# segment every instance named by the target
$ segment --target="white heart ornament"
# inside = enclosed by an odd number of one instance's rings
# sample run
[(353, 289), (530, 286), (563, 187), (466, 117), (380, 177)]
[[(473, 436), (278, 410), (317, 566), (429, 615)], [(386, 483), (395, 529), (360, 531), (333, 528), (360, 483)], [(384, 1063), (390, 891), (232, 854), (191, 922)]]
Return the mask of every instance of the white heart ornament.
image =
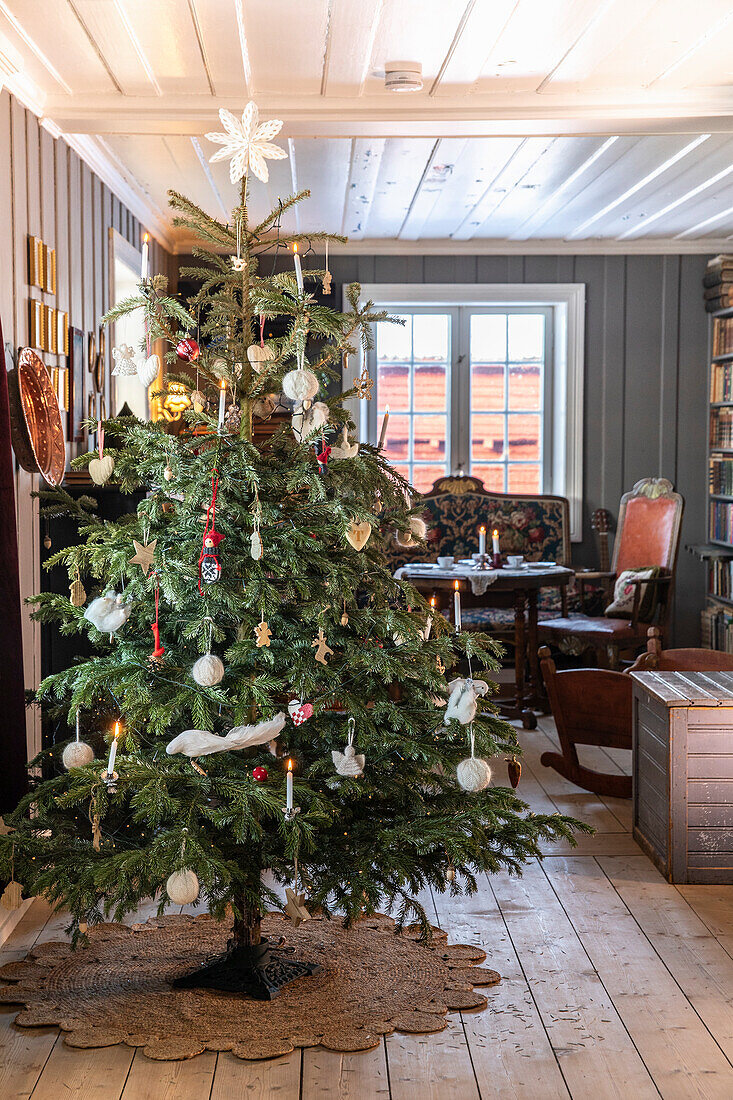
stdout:
[(366, 520), (359, 523), (352, 521), (349, 525), (346, 531), (346, 537), (351, 546), (358, 551), (364, 548), (370, 537), (372, 530), (370, 523)]
[(153, 383), (158, 376), (161, 368), (161, 364), (159, 356), (154, 353), (147, 357), (147, 359), (137, 365), (137, 376), (139, 381), (143, 386), (148, 387)]
[(88, 471), (94, 483), (101, 486), (107, 482), (113, 473), (115, 464), (112, 456), (105, 455), (101, 458), (95, 458), (89, 464)]
[(266, 363), (274, 361), (275, 355), (273, 351), (268, 345), (252, 344), (247, 349), (247, 358), (253, 369), (256, 373), (262, 373), (266, 368)]

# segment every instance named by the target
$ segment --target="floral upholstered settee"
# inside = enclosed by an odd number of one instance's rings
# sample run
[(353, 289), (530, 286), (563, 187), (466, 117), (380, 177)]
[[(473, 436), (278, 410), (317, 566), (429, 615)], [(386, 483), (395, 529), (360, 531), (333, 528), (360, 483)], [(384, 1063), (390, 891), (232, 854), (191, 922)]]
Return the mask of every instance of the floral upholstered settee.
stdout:
[[(570, 565), (569, 503), (565, 497), (549, 495), (500, 494), (486, 491), (480, 479), (468, 476), (448, 476), (438, 480), (423, 498), (423, 517), (427, 526), (427, 546), (402, 548), (394, 545), (391, 551), (394, 568), (415, 561), (435, 561), (437, 556), (452, 555), (456, 560), (469, 557), (478, 551), (479, 526), (486, 526), (487, 549), (491, 551), (491, 536), (494, 529), (498, 530), (502, 554), (522, 554), (526, 560), (555, 562), (562, 565)], [(465, 608), (463, 615), (464, 625), (483, 629), (503, 631), (513, 627), (514, 611), (510, 608), (477, 606)], [(561, 591), (549, 588), (542, 590), (539, 600), (540, 619), (562, 614)]]

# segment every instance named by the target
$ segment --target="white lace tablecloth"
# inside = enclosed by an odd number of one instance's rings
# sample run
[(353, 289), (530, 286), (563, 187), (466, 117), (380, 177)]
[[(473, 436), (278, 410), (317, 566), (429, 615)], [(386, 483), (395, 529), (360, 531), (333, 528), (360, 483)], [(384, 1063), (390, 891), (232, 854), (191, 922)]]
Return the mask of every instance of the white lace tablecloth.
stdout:
[(395, 571), (394, 575), (396, 579), (428, 578), (446, 580), (460, 579), (469, 581), (473, 595), (483, 596), (494, 581), (500, 576), (509, 577), (513, 576), (522, 577), (537, 571), (550, 576), (556, 571), (559, 576), (569, 571), (563, 566), (546, 566), (539, 570), (533, 570), (527, 567), (514, 568), (504, 567), (500, 570), (478, 570), (468, 565), (455, 564), (447, 568), (429, 563), (407, 563)]

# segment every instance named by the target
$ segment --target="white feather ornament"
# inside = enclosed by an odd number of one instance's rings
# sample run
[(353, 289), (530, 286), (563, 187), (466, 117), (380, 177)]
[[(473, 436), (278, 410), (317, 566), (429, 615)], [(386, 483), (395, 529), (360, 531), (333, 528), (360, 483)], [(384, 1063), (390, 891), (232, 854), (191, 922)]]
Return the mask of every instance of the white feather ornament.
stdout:
[(487, 694), (490, 686), (483, 680), (456, 678), (448, 684), (451, 691), (444, 717), (444, 724), (448, 725), (451, 719), (455, 718), (463, 725), (469, 724), (475, 717), (477, 710), (477, 699)]
[(311, 400), (315, 397), (319, 389), (319, 381), (314, 373), (301, 367), (285, 374), (282, 381), (282, 390), (286, 397), (294, 402), (301, 403)]
[(232, 728), (227, 735), (223, 737), (204, 730), (186, 730), (173, 739), (166, 747), (167, 755), (182, 753), (190, 758), (246, 748), (265, 743), (278, 737), (284, 726), (286, 719), (285, 712), (280, 712), (272, 718), (251, 726), (241, 726)]
[(132, 604), (119, 602), (122, 597), (113, 591), (96, 598), (87, 608), (84, 613), (84, 617), (89, 621), (102, 633), (114, 633), (126, 623), (130, 616), (132, 609)]
[(138, 363), (137, 368), (137, 376), (139, 381), (143, 386), (148, 387), (153, 383), (158, 376), (161, 368), (160, 357), (156, 354), (151, 354), (142, 362)]
[(192, 668), (191, 675), (195, 682), (201, 686), (208, 687), (214, 686), (222, 680), (225, 673), (225, 668), (223, 663), (218, 656), (209, 653), (200, 657), (195, 663)]
[(264, 395), (253, 403), (252, 409), (254, 415), (261, 419), (267, 419), (273, 414), (278, 402), (276, 394), (271, 393)]
[[(323, 402), (314, 402), (302, 415), (299, 439), (305, 439), (321, 429), (328, 421), (330, 413), (328, 406)], [(299, 436), (294, 423), (293, 427), (297, 438)], [(295, 423), (296, 417), (294, 414), (293, 420)]]
[(200, 884), (195, 872), (189, 869), (184, 869), (170, 875), (166, 883), (166, 891), (171, 902), (178, 905), (184, 905), (192, 903), (198, 898), (200, 891)]

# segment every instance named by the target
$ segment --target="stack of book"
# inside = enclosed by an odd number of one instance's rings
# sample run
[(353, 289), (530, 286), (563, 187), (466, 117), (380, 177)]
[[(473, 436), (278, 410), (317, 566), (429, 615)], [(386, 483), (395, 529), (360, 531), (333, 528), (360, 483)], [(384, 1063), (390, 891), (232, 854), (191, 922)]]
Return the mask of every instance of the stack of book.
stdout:
[(703, 279), (704, 289), (705, 308), (707, 312), (712, 312), (733, 307), (733, 255), (721, 254), (710, 260), (707, 265), (706, 273)]
[(733, 652), (733, 614), (722, 607), (708, 607), (701, 612), (701, 626), (702, 644), (704, 648)]

